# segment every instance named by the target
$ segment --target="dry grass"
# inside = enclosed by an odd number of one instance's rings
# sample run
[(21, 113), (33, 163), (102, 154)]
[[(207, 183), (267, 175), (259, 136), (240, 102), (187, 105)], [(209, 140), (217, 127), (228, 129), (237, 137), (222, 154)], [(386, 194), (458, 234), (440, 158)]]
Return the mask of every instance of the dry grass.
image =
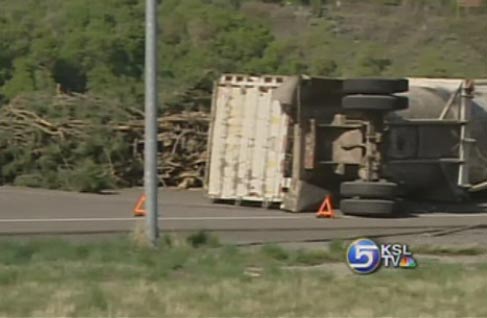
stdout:
[[(479, 264), (465, 268), (459, 264), (443, 264), (422, 261), (416, 270), (384, 270), (370, 276), (336, 275), (334, 269), (341, 263), (333, 263), (328, 270), (326, 263), (341, 254), (341, 246), (337, 245), (329, 251), (291, 251), (272, 246), (261, 249), (245, 250), (230, 246), (212, 247), (215, 241), (201, 234), (184, 241), (165, 238), (158, 250), (147, 249), (128, 241), (108, 242), (85, 245), (71, 245), (62, 242), (0, 243), (0, 316), (17, 317), (23, 316), (68, 317), (76, 316), (93, 317), (117, 316), (158, 317), (162, 316), (177, 317), (239, 316), (243, 317), (270, 316), (300, 317), (305, 316), (342, 316), (347, 317), (400, 316), (405, 317), (418, 316), (445, 317), (468, 316), (487, 316), (487, 279), (487, 266)], [(283, 269), (289, 265), (314, 265), (323, 264), (320, 268), (303, 271)]]
[(422, 245), (418, 245), (411, 248), (415, 253), (422, 254), (435, 255), (456, 256), (472, 256), (487, 255), (487, 248), (478, 245), (460, 246), (442, 246)]

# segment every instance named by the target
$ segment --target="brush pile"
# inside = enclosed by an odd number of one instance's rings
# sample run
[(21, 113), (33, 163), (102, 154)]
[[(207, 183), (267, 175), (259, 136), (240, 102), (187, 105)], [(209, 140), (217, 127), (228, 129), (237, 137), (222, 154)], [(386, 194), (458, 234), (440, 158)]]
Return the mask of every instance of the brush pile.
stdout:
[[(6, 105), (0, 107), (0, 184), (12, 184), (16, 185), (88, 192), (99, 192), (106, 189), (143, 185), (143, 139), (144, 129), (143, 112), (138, 108), (125, 106), (106, 100), (87, 95), (67, 95), (49, 96), (40, 94), (18, 97)], [(161, 116), (159, 120), (159, 145), (161, 152), (159, 160), (159, 174), (161, 185), (183, 187), (200, 187), (203, 182), (209, 114), (202, 112), (180, 112), (182, 113)]]

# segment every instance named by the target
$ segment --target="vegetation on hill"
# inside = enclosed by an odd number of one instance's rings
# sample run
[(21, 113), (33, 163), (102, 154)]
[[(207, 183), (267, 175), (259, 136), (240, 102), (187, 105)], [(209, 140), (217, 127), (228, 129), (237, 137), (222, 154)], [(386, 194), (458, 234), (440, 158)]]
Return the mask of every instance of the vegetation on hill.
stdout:
[[(165, 0), (160, 3), (160, 21), (159, 92), (166, 112), (208, 109), (212, 82), (221, 72), (290, 74), (299, 73), (327, 76), (421, 76), (444, 77), (487, 77), (487, 43), (484, 39), (487, 28), (487, 13), (485, 8), (458, 9), (454, 0), (343, 0), (339, 1), (323, 0)], [(32, 142), (20, 144), (6, 132), (14, 125), (5, 114), (6, 104), (15, 107), (14, 101), (19, 98), (23, 100), (22, 108), (50, 122), (63, 114), (74, 120), (81, 118), (90, 122), (91, 141), (86, 141), (88, 148), (111, 143), (105, 138), (113, 133), (106, 125), (113, 120), (120, 121), (116, 107), (142, 110), (143, 100), (144, 31), (144, 0), (27, 0), (21, 1), (5, 0), (0, 15), (0, 183), (11, 183), (40, 174), (38, 159), (48, 161), (52, 174), (62, 168), (73, 174), (76, 168), (66, 164), (54, 148), (58, 141), (42, 130), (24, 130)], [(95, 151), (77, 153), (70, 147), (65, 157), (77, 156), (89, 169), (91, 162), (100, 169), (98, 185), (87, 187), (93, 190), (133, 183), (110, 179), (110, 164)], [(90, 96), (69, 114), (58, 112), (55, 94), (81, 94)], [(63, 182), (44, 182), (48, 176), (42, 171), (41, 182), (26, 182), (32, 185), (66, 188)], [(127, 156), (128, 150), (111, 158), (113, 165), (139, 166), (137, 162), (116, 161)], [(107, 107), (99, 106), (101, 99)], [(87, 101), (97, 101), (89, 106)]]

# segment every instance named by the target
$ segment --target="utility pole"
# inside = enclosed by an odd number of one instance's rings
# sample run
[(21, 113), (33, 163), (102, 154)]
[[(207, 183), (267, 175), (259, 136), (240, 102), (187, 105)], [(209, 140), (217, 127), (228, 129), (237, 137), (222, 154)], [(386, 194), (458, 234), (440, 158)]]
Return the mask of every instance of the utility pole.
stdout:
[(146, 232), (148, 240), (152, 246), (156, 246), (159, 235), (158, 218), (158, 189), (157, 166), (157, 132), (158, 128), (157, 113), (158, 102), (157, 85), (157, 0), (146, 0), (146, 18), (145, 22), (146, 28), (145, 55), (145, 127), (144, 172), (144, 189), (146, 196), (145, 209), (146, 207)]

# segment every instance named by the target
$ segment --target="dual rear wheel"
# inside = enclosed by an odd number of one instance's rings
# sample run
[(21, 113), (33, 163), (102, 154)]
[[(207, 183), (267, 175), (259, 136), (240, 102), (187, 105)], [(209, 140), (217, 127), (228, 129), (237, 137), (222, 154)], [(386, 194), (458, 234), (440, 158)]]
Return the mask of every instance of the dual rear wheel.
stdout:
[(409, 105), (409, 101), (407, 97), (394, 95), (394, 94), (406, 92), (409, 88), (409, 83), (407, 79), (376, 79), (361, 78), (357, 79), (348, 79), (343, 82), (343, 88), (342, 90), (345, 96), (342, 101), (342, 107), (347, 110), (362, 111), (380, 111), (385, 112), (402, 110), (407, 109)]
[(351, 182), (343, 182), (341, 185), (341, 194), (345, 199), (341, 200), (340, 207), (341, 211), (346, 215), (367, 216), (393, 216), (397, 211), (398, 205), (395, 199), (397, 194), (397, 184), (391, 182), (381, 181), (374, 182), (358, 181)]

